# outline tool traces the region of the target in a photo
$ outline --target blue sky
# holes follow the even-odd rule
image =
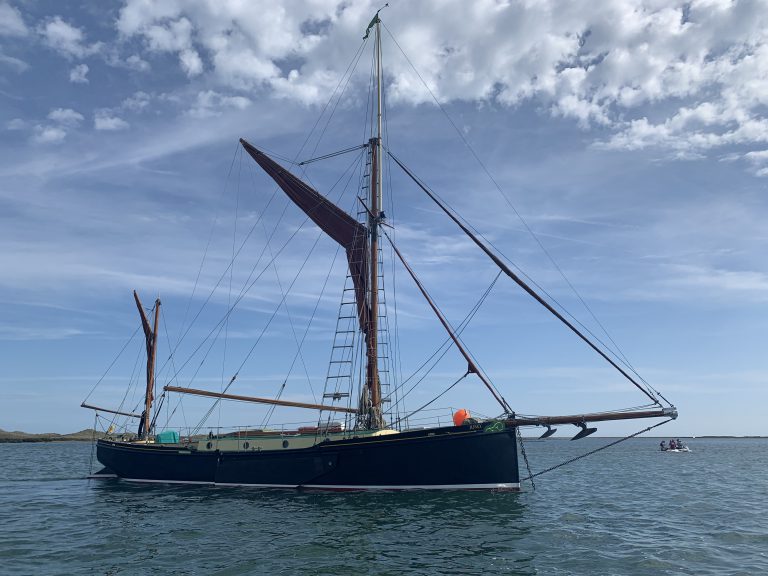
[[[136,288],[148,306],[157,295],[164,301],[164,328],[159,355],[165,364],[171,347],[210,292],[212,299],[173,356],[176,368],[192,358],[173,383],[217,390],[246,361],[231,392],[273,396],[283,381],[319,298],[319,305],[283,397],[308,401],[322,389],[344,274],[341,256],[322,291],[337,248],[305,224],[299,211],[274,193],[274,187],[237,148],[239,136],[289,159],[346,148],[363,141],[370,43],[326,129],[311,131],[346,69],[378,4],[367,2],[295,2],[288,11],[272,2],[99,2],[0,2],[0,429],[65,432],[92,426],[93,415],[78,406],[139,324],[131,293]],[[424,2],[392,2],[381,17],[432,91],[427,91],[386,32],[384,40],[388,136],[390,148],[520,267],[597,334],[601,330],[509,206],[511,202],[641,375],[679,407],[680,419],[664,428],[666,435],[766,434],[768,293],[766,178],[768,174],[768,11],[761,2],[605,2],[599,11],[574,2]],[[520,413],[559,414],[639,405],[644,397],[508,280],[501,278],[462,337],[504,396]],[[399,245],[452,323],[459,323],[495,277],[494,267],[394,169],[387,195]],[[402,270],[394,270],[403,374],[410,374],[445,338]],[[291,243],[248,293],[193,380],[201,354],[192,355],[247,279],[293,234]],[[355,187],[333,186],[354,159],[345,156],[310,166],[306,174],[318,189],[352,210]],[[141,344],[135,339],[89,400],[112,407],[121,402]],[[462,375],[465,363],[452,350],[408,400],[414,408]],[[466,379],[439,402],[493,415],[497,409],[477,380]],[[226,402],[210,423],[247,425],[262,422],[264,408]],[[210,403],[187,397],[175,425],[194,424]],[[497,190],[433,100],[433,93],[501,187]],[[262,341],[247,355],[311,250],[311,254]],[[636,423],[600,425],[601,434],[619,434],[643,427]],[[230,274],[213,290],[250,228],[254,229]],[[294,422],[307,416],[285,411],[275,418]],[[135,388],[124,404],[132,409],[138,400]],[[174,370],[168,364],[159,379],[165,384]]]

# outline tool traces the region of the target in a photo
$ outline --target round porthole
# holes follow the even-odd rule
[[[244,441],[243,448],[247,450],[250,446],[249,442],[246,441],[245,443]]]
[[[289,441],[287,440],[283,440],[282,444],[283,448],[288,448],[289,444]]]
[[[206,446],[209,450],[213,447],[213,443],[209,441]]]

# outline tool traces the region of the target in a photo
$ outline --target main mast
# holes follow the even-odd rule
[[[378,11],[372,22],[375,28],[376,101],[376,115],[375,132],[369,142],[371,147],[371,165],[369,206],[368,213],[370,239],[369,274],[369,316],[367,324],[367,354],[366,387],[370,403],[367,424],[369,428],[382,428],[384,423],[381,411],[381,388],[378,370],[378,277],[379,225],[382,215],[381,135],[382,123],[382,71],[380,21]]]

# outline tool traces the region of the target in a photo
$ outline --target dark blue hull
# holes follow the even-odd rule
[[[179,445],[145,444],[99,440],[97,448],[97,459],[121,479],[152,482],[203,483],[207,484],[342,490],[465,489],[496,489],[519,490],[519,480],[515,429],[486,423],[483,427],[475,425],[406,432],[392,435],[349,439],[322,443],[308,448],[279,450],[206,452],[186,449]]]

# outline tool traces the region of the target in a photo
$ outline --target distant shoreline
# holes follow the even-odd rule
[[[106,434],[90,429],[82,430],[78,432],[68,434],[48,433],[41,433],[37,434],[18,431],[7,431],[0,429],[0,443],[30,443],[68,441],[90,441],[96,438],[102,438]]]

